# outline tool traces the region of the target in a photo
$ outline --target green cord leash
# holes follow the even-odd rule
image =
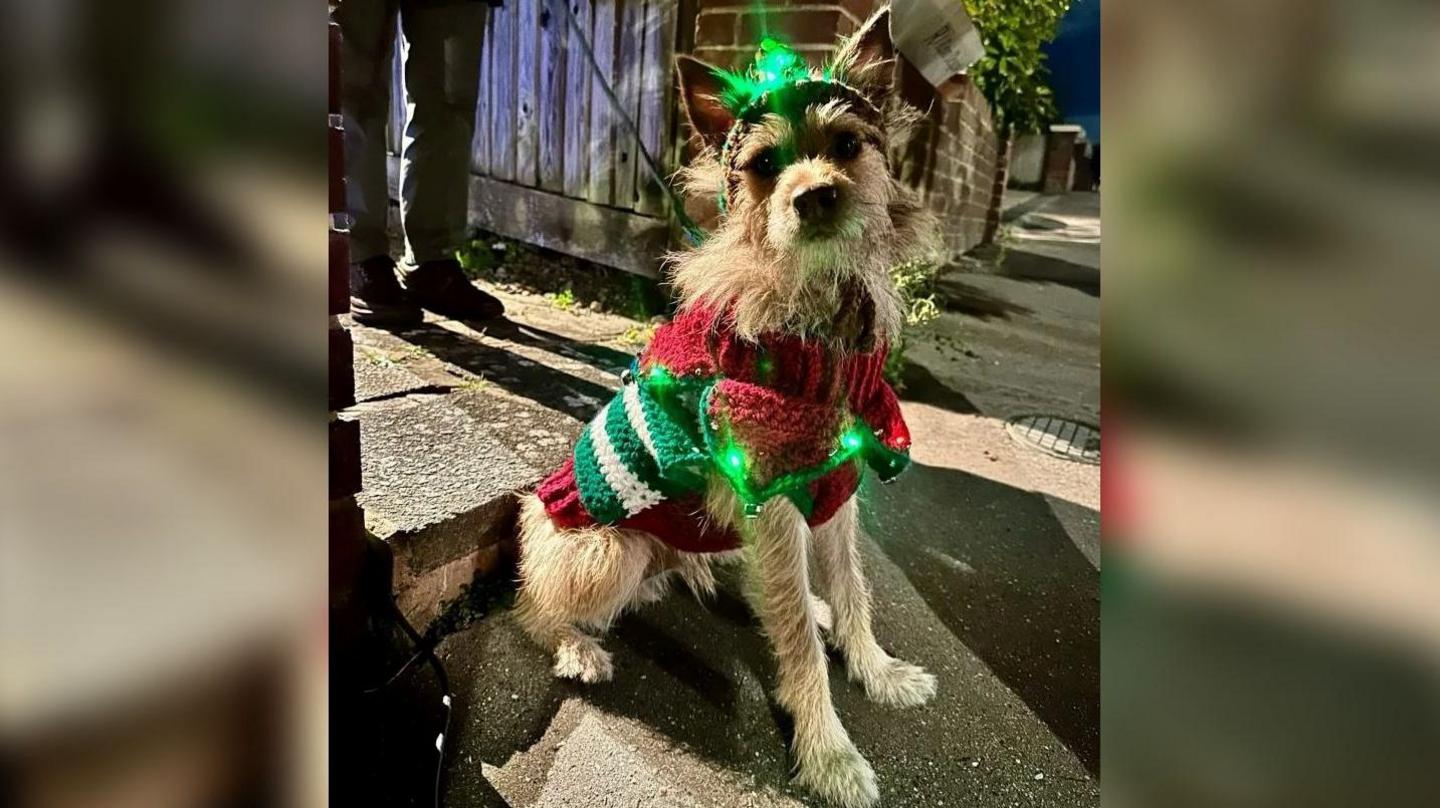
[[[672,211],[687,239],[694,246],[699,246],[709,235],[685,213],[683,201],[675,191],[646,147],[637,126],[620,103],[614,91],[598,66],[591,44],[566,0],[551,0],[563,8],[571,33],[578,41],[589,65],[614,111],[634,136],[642,161],[671,202]]]

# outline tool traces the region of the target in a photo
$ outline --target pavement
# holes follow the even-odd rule
[[[937,699],[920,709],[899,710],[872,705],[832,657],[831,684],[839,716],[876,770],[884,806],[1082,806],[1099,804],[1099,467],[1061,459],[1023,445],[1006,431],[1007,418],[1040,413],[1099,424],[1098,198],[1078,194],[1033,200],[1010,223],[1006,249],[941,278],[942,318],[908,344],[903,406],[915,440],[912,468],[893,485],[863,487],[864,556],[877,602],[876,634],[890,652],[926,667],[939,678]],[[773,701],[774,667],[765,641],[728,573],[715,600],[702,604],[683,590],[620,619],[605,642],[615,659],[615,681],[587,686],[553,679],[546,656],[522,637],[508,609],[512,593],[502,564],[486,583],[436,599],[429,609],[448,633],[438,647],[455,694],[442,787],[445,805],[556,808],[571,806],[795,806],[820,804],[789,785],[788,719]],[[401,335],[356,328],[359,404],[370,526],[403,547],[416,570],[472,571],[497,562],[467,561],[466,532],[504,519],[476,513],[536,479],[564,455],[584,420],[614,389],[643,325],[594,311],[560,310],[542,298],[501,291],[513,322],[484,328],[438,320]],[[336,707],[347,742],[338,754],[357,794],[392,805],[429,805],[440,692],[427,671],[376,697]]]

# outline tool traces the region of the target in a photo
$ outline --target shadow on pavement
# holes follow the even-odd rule
[[[954,272],[939,279],[937,286],[940,295],[943,308],[949,311],[972,316],[984,320],[995,318],[1009,319],[1013,316],[1031,314],[1032,310],[988,291],[963,282]]]
[[[723,570],[718,598],[704,605],[682,591],[620,618],[603,642],[614,658],[616,677],[610,682],[588,686],[552,678],[549,657],[522,635],[509,610],[492,613],[447,639],[440,648],[458,692],[454,742],[458,751],[447,772],[449,806],[495,805],[479,762],[503,766],[516,754],[526,755],[525,771],[548,771],[565,731],[540,744],[566,699],[578,698],[602,712],[641,722],[681,748],[765,786],[784,791],[790,779],[790,719],[773,704],[775,667],[768,644],[738,593],[734,568]],[[953,470],[916,465],[897,486],[871,486],[865,494],[866,529],[938,620],[1003,681],[1076,756],[1090,772],[1099,774],[1099,575],[1070,540],[1040,495]],[[842,662],[832,656],[831,681],[837,704],[885,777],[901,777],[916,728],[897,723],[893,710],[869,704],[845,676]],[[924,734],[924,747],[949,742]],[[891,736],[908,732],[909,742]]]
[[[1054,283],[1072,288],[1093,297],[1100,297],[1100,269],[1018,248],[1008,252],[998,274],[1007,277],[1022,280]],[[1061,247],[1069,246],[1068,242],[1048,242],[1044,240],[1029,240],[1025,244],[1037,246],[1049,243]]]
[[[631,354],[595,343],[579,341],[527,324],[522,324],[506,319],[500,319],[474,325],[484,328],[486,332],[500,338],[553,351],[588,364],[601,371],[617,374],[630,367],[635,357]]]
[[[789,782],[788,721],[768,700],[773,688],[773,667],[767,645],[731,585],[725,585],[715,600],[703,605],[687,593],[678,590],[663,601],[622,617],[602,641],[613,656],[616,674],[612,682],[585,685],[552,677],[549,657],[522,634],[509,611],[493,614],[441,646],[457,690],[456,744],[464,756],[450,762],[446,803],[454,806],[492,805],[479,761],[502,766],[516,753],[553,757],[557,748],[539,744],[565,699],[579,698],[602,711],[645,723],[683,749],[781,790]],[[758,680],[760,687],[745,685]]]
[[[481,376],[488,382],[553,410],[587,421],[613,394],[613,388],[517,355],[502,348],[486,344],[437,325],[428,323],[403,331],[401,338],[434,354],[438,359]],[[502,339],[535,345],[577,360],[603,371],[614,373],[629,366],[632,356],[600,346],[589,345],[526,326],[502,320],[485,322],[486,332]]]
[[[902,372],[902,381],[903,389],[900,396],[903,400],[930,405],[959,414],[978,414],[979,410],[966,396],[944,384],[927,368],[915,361],[908,361]]]
[[[937,617],[1014,691],[1076,755],[1092,774],[1099,774],[1099,574],[1072,541],[1041,495],[963,472],[916,463],[892,486],[876,486],[868,476],[863,520],[868,533],[908,579]]]

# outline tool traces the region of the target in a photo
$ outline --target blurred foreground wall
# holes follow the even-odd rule
[[[1286,0],[1209,4],[1105,0],[1103,33],[1106,146],[1105,427],[1104,792],[1112,806],[1421,806],[1440,802],[1440,485],[1440,327],[1433,308],[1440,295],[1440,159],[1440,7],[1433,3]]]
[[[7,3],[0,10],[0,99],[6,111],[0,142],[0,501],[0,735],[15,805],[30,806],[318,805],[324,803],[324,267],[324,10],[322,5],[266,0],[238,4],[199,0],[72,1]]]

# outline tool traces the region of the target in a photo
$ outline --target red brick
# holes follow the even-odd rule
[[[848,11],[858,20],[862,23],[868,19],[884,0],[841,0],[839,5]]]
[[[736,43],[735,34],[737,19],[737,15],[730,12],[703,14],[696,19],[695,42],[697,46],[714,45],[732,45]]]
[[[349,307],[348,284],[348,237],[344,232],[329,231],[328,299],[328,313],[332,315],[346,313]]]
[[[959,128],[961,121],[961,117],[964,111],[964,105],[955,103],[947,103],[944,105],[943,120],[943,126],[952,130]]]
[[[836,40],[839,21],[841,16],[838,9],[828,10],[784,10],[745,14],[741,17],[736,40],[737,44],[759,43],[764,36],[769,35],[794,45],[811,44],[816,45],[833,44]]]
[[[343,130],[337,127],[328,127],[328,133],[329,207],[330,212],[342,212],[346,210],[345,189],[344,152],[344,139]]]
[[[341,111],[341,83],[339,47],[340,43],[340,29],[338,23],[331,21],[328,25],[328,113],[337,114]]]
[[[748,64],[753,56],[753,49],[714,46],[710,47],[697,47],[694,52],[695,57],[713,65],[730,69],[739,69]]]
[[[332,499],[329,504],[329,560],[331,588],[332,595],[353,588],[361,566],[364,547],[362,539],[364,528],[363,513],[352,496],[339,499]]]
[[[331,499],[343,497],[359,491],[361,487],[360,442],[359,422],[338,420],[330,421],[329,432],[329,495]]]

